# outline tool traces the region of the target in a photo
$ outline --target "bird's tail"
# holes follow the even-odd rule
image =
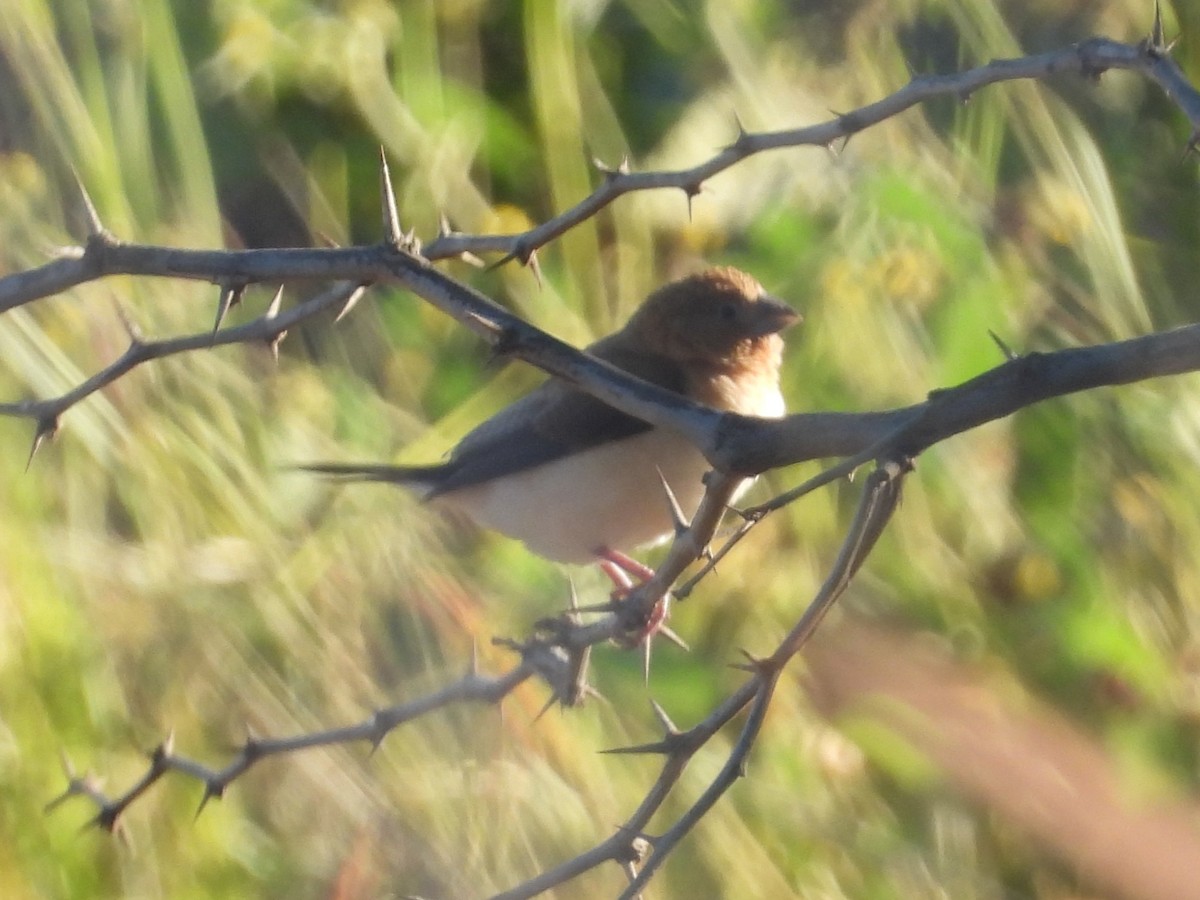
[[[441,465],[408,466],[377,464],[309,463],[293,466],[297,470],[311,472],[327,476],[334,480],[344,482],[386,482],[409,486],[424,495],[436,487],[445,467]]]

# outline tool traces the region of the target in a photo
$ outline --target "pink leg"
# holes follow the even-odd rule
[[[599,548],[596,552],[601,568],[614,584],[613,598],[617,599],[622,597],[635,587],[634,577],[643,584],[655,575],[654,570],[621,552],[607,548]],[[638,640],[639,642],[657,633],[663,626],[668,614],[668,605],[665,597],[655,604],[648,621]]]
[[[609,559],[602,558],[599,562],[600,567],[613,583],[615,591],[622,594],[626,593],[634,587],[634,584],[625,570]]]
[[[617,587],[627,589],[633,586],[628,577],[632,576],[642,582],[650,580],[655,574],[654,570],[621,552],[603,547],[597,550],[596,554],[601,560],[600,564],[602,568],[614,582]],[[620,574],[620,581],[616,575]]]

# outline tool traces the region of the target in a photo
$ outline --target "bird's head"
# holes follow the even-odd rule
[[[626,336],[649,350],[679,362],[714,366],[719,368],[736,367],[753,359],[778,358],[783,344],[779,333],[802,318],[795,310],[767,294],[757,280],[738,269],[726,267],[706,270],[665,285],[650,295],[625,326]]]

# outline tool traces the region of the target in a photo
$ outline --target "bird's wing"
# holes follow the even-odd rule
[[[443,467],[429,497],[482,483],[503,476],[539,466],[609,442],[630,437],[651,429],[652,425],[617,410],[582,391],[552,379],[465,435]],[[605,340],[591,347],[589,351],[628,372],[660,386],[680,393],[685,389],[684,371],[677,364],[663,357],[628,351]]]

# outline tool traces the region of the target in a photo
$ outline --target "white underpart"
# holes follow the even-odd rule
[[[660,470],[686,518],[692,517],[704,494],[703,476],[711,467],[700,452],[683,436],[667,429],[657,428],[630,438],[614,441],[534,468],[439,496],[436,502],[460,509],[476,522],[522,541],[535,553],[559,562],[588,563],[605,549],[628,550],[666,540],[674,532],[670,509],[659,475]],[[779,417],[785,412],[775,367],[762,375],[768,386],[720,384],[727,406],[765,417]],[[747,403],[741,389],[758,398],[758,403]],[[736,491],[740,494],[753,480],[747,478]]]
[[[660,469],[686,516],[693,515],[704,492],[702,477],[710,467],[702,455],[681,435],[662,429],[655,429],[628,439],[611,442],[526,471],[454,492],[438,500],[462,510],[477,522],[523,541],[531,550],[549,559],[574,563],[590,562],[602,548],[637,548],[668,537],[673,529],[668,502],[658,475]]]

